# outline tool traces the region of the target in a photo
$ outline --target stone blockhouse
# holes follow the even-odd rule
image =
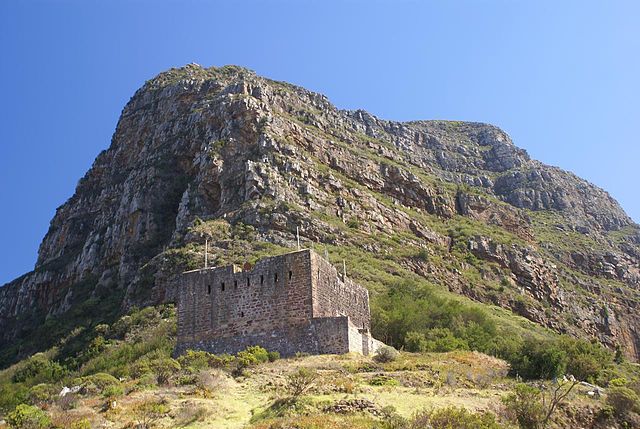
[[[214,353],[235,353],[249,346],[259,345],[271,351],[278,351],[283,356],[291,356],[298,352],[313,354],[341,354],[354,351],[367,355],[374,352],[382,343],[372,338],[370,331],[370,316],[368,290],[342,275],[325,259],[311,250],[301,250],[291,253],[262,259],[252,268],[244,270],[235,265],[195,270],[183,273],[179,281],[177,293],[178,311],[177,354],[189,349],[205,350]]]

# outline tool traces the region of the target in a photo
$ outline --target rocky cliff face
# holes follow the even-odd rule
[[[0,344],[7,348],[48,320],[70,314],[101,312],[107,301],[117,308],[173,299],[172,278],[186,261],[175,263],[177,255],[200,257],[201,240],[191,227],[204,220],[219,219],[232,226],[253,230],[251,240],[292,247],[297,226],[306,245],[317,243],[371,253],[378,258],[396,258],[402,266],[424,278],[480,301],[500,305],[557,331],[596,338],[611,347],[621,345],[629,358],[640,359],[640,319],[635,310],[640,302],[640,230],[607,193],[572,174],[530,159],[502,130],[486,124],[442,121],[394,122],[381,120],[363,111],[338,111],[324,96],[284,83],[272,81],[237,67],[209,68],[191,65],[160,74],[137,91],[123,111],[109,149],[102,152],[79,183],[74,195],[58,209],[40,248],[35,270],[0,288]],[[234,236],[215,248],[219,258],[234,252]],[[360,280],[374,289],[385,286],[363,275]],[[29,350],[11,350],[15,355]],[[394,242],[403,245],[400,253]]]

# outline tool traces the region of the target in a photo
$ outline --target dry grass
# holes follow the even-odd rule
[[[505,362],[479,353],[454,352],[442,354],[418,354],[402,353],[398,360],[384,364],[373,362],[370,358],[354,354],[342,356],[312,356],[299,359],[283,359],[249,369],[245,376],[235,379],[221,370],[208,370],[200,372],[194,385],[156,387],[146,390],[132,391],[117,400],[117,408],[104,411],[105,400],[98,396],[79,397],[72,409],[64,410],[60,404],[52,404],[48,412],[55,423],[62,427],[70,427],[76,421],[88,419],[93,427],[114,428],[133,427],[136,421],[136,407],[143,402],[160,401],[166,405],[167,412],[156,421],[156,428],[250,428],[289,427],[314,429],[335,428],[371,428],[376,418],[372,416],[319,415],[327,404],[346,399],[365,399],[374,403],[378,408],[393,407],[400,416],[409,417],[419,410],[455,406],[475,411],[492,411],[500,408],[500,398],[512,387],[513,381],[505,378],[507,367]],[[304,397],[305,416],[273,416],[268,411],[275,401],[286,396],[287,376],[300,368],[310,368],[317,371],[318,377],[313,387]],[[371,385],[370,381],[375,377],[394,379],[399,385]],[[585,399],[578,397],[576,404]]]

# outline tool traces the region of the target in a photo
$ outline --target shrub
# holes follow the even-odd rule
[[[150,367],[150,363],[148,359],[141,359],[134,363],[130,367],[130,375],[135,378],[140,378],[147,374],[153,373]]]
[[[111,399],[119,397],[123,395],[124,395],[124,390],[122,386],[118,385],[110,385],[105,388],[102,392],[102,396],[106,399]]]
[[[168,406],[162,401],[145,401],[137,404],[133,409],[133,414],[139,429],[149,429],[153,427],[155,423],[163,417],[168,414],[169,410]]]
[[[280,353],[277,351],[269,351],[268,354],[268,358],[269,362],[273,362],[279,359],[280,359]]]
[[[110,328],[108,324],[99,324],[94,327],[94,332],[99,335],[104,337],[105,336],[109,333]]]
[[[526,379],[536,379],[541,378],[548,379],[557,377],[565,373],[568,358],[565,351],[555,346],[552,342],[548,341],[542,342],[531,338],[527,338],[516,356],[511,357],[511,362],[512,372]]]
[[[375,375],[369,382],[370,385],[377,386],[397,386],[400,384],[397,380],[392,377],[384,375]]]
[[[15,410],[7,415],[6,420],[11,428],[22,429],[44,429],[51,426],[51,421],[47,415],[40,409],[34,406],[23,404],[19,404]]]
[[[89,418],[85,417],[86,418],[79,417],[79,415],[75,413],[71,413],[63,411],[61,412],[56,410],[51,413],[52,427],[54,429],[92,429],[91,422]]]
[[[210,365],[211,360],[216,356],[212,354],[205,351],[187,350],[185,353],[178,358],[178,361],[183,368],[189,367],[195,370],[198,370],[208,368]]]
[[[174,359],[170,358],[160,358],[154,360],[149,363],[149,366],[151,370],[155,375],[159,384],[167,384],[172,376],[176,373],[181,369],[179,362]]]
[[[251,346],[242,351],[238,352],[234,361],[235,363],[235,367],[233,371],[234,375],[238,376],[243,374],[245,369],[252,366],[269,361],[269,354],[266,349],[259,346]]]
[[[55,386],[47,384],[39,384],[32,387],[29,391],[29,402],[33,405],[42,407],[44,405],[52,401],[56,396],[57,390],[58,390]]]
[[[59,363],[49,360],[42,354],[36,354],[27,360],[25,365],[18,369],[13,376],[13,382],[18,383],[38,384],[41,383],[54,383],[63,378],[66,374],[66,370]]]
[[[609,387],[623,387],[627,385],[628,383],[628,381],[624,378],[614,378],[609,381]]]
[[[97,373],[83,378],[84,383],[90,383],[94,385],[99,389],[103,389],[107,387],[112,385],[116,385],[120,383],[118,379],[111,375],[106,373]]]
[[[388,346],[383,346],[377,350],[374,356],[374,359],[379,362],[383,363],[395,361],[399,356],[399,352],[392,347]]]
[[[0,413],[7,413],[12,410],[18,405],[22,403],[27,403],[29,400],[29,389],[21,384],[6,383],[0,385]]]
[[[496,422],[494,414],[488,413],[473,413],[463,408],[449,407],[432,411],[424,411],[415,415],[409,426],[412,429],[421,429],[425,428],[440,429],[499,429],[502,427]]]
[[[221,389],[221,387],[224,383],[224,374],[219,370],[202,370],[197,374],[195,384],[202,396],[207,397],[212,397],[215,393]]]
[[[374,427],[376,429],[409,429],[409,421],[398,414],[396,409],[393,405],[389,405],[384,407],[380,410],[382,415],[382,419],[379,425]]]
[[[235,361],[235,367],[233,373],[235,376],[239,376],[243,374],[245,369],[251,366],[257,365],[258,361],[254,355],[249,353],[245,351],[242,351],[237,354]]]
[[[567,373],[580,380],[596,381],[607,367],[613,362],[612,354],[605,349],[601,345],[578,339],[571,338],[566,336],[562,336],[552,340],[546,340],[542,341],[531,338],[526,338],[521,347],[508,357],[512,367],[512,372],[521,376],[526,379],[551,379]]]
[[[96,394],[101,393],[107,388],[111,386],[115,386],[120,384],[119,380],[109,374],[103,373],[99,373],[77,379],[74,380],[74,384],[81,386],[83,393]]]
[[[208,365],[212,368],[227,368],[231,366],[234,362],[236,358],[232,355],[228,354],[222,354],[218,355],[212,355]]]
[[[498,329],[495,318],[476,305],[442,297],[432,286],[411,280],[391,284],[385,293],[377,294],[372,301],[372,331],[374,335],[391,345],[411,351],[427,351],[476,350],[508,360],[514,371],[525,378],[552,378],[567,372],[579,379],[595,381],[613,361],[613,354],[597,344],[562,336],[553,340],[523,339],[513,332]]]
[[[245,352],[251,355],[253,355],[258,363],[264,363],[268,361],[269,361],[269,354],[266,349],[263,348],[259,346],[251,346],[246,349]]]
[[[455,350],[469,350],[469,345],[465,339],[457,337],[449,328],[435,328],[426,332],[425,338],[424,349],[423,351],[440,352],[447,352]],[[477,329],[477,327],[470,323],[469,329]]]
[[[430,254],[428,250],[426,249],[421,249],[415,254],[415,258],[424,262],[428,262],[430,258]]]
[[[55,402],[63,411],[67,411],[76,408],[78,401],[78,394],[74,393],[69,393],[64,396],[57,398]]]
[[[313,370],[305,367],[300,367],[294,372],[288,375],[286,387],[289,394],[296,399],[308,391],[312,388],[317,377],[317,373]]]
[[[622,349],[620,345],[616,345],[615,350],[614,358],[614,362],[617,364],[621,364],[625,361],[624,356]]]
[[[407,336],[410,332],[421,333],[427,338],[429,331],[437,329],[446,329],[446,331],[437,331],[434,341],[439,338],[452,336],[458,341],[448,341],[449,345],[439,344],[440,349],[470,348],[484,352],[495,351],[498,334],[496,324],[488,314],[476,306],[439,296],[433,287],[409,280],[390,285],[386,293],[377,295],[372,303],[373,327],[373,335],[394,346],[407,348],[406,339],[413,340],[412,348],[420,348],[421,337]]]
[[[523,384],[516,385],[514,392],[502,399],[511,420],[517,421],[521,429],[532,429],[547,428],[554,414],[562,405],[566,399],[573,390],[580,382],[575,379],[571,381],[561,382],[556,382],[551,386],[542,390],[534,387]]]
[[[86,362],[91,359],[99,355],[104,351],[108,344],[105,339],[102,335],[97,335],[91,342],[86,348],[86,349],[81,352],[79,357],[79,361]]]
[[[556,347],[566,352],[567,356],[567,372],[580,380],[587,380],[593,382],[602,374],[603,370],[613,363],[613,354],[598,343],[573,338],[566,336],[561,336],[556,343]]]
[[[180,385],[192,385],[196,384],[197,378],[197,374],[189,373],[190,374],[181,375],[177,380],[177,384]]]
[[[70,429],[90,429],[92,428],[91,423],[87,418],[83,418],[74,422],[70,425]]]
[[[615,415],[615,411],[613,407],[609,405],[604,405],[598,412],[596,416],[598,420],[608,420],[612,419]]]
[[[360,228],[361,224],[361,223],[358,219],[354,218],[352,218],[348,220],[346,224],[349,228],[358,229]]]
[[[608,389],[606,402],[614,409],[614,414],[618,417],[623,417],[630,412],[639,410],[640,404],[640,399],[634,391],[625,387],[613,387]]]
[[[211,413],[206,406],[193,406],[193,404],[188,404],[180,408],[176,415],[176,421],[179,427],[186,427],[191,425],[196,422],[201,422],[205,420],[207,416]]]
[[[157,379],[155,375],[151,373],[147,373],[140,377],[138,381],[137,386],[144,388],[152,387],[157,385]]]
[[[425,352],[427,349],[427,342],[424,333],[412,331],[406,334],[404,338],[405,349],[410,352]]]
[[[515,420],[522,429],[537,429],[540,427],[545,415],[545,410],[542,403],[540,391],[534,387],[523,384],[518,384],[512,393],[502,399],[511,420]]]

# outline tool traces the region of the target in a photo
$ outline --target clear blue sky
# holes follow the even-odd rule
[[[179,1],[105,0],[51,1],[1,0],[0,5],[0,202],[0,285],[33,268],[38,246],[57,207],[72,195],[77,182],[101,150],[107,148],[122,107],[145,80],[170,67],[196,62],[204,66],[234,64],[246,66],[268,77],[284,80],[324,93],[340,108],[363,108],[380,117],[394,120],[445,119],[489,122],[504,128],[518,145],[542,161],[568,169],[610,191],[636,220],[640,219],[638,129],[640,118],[640,1],[526,1],[507,0],[375,1]]]

